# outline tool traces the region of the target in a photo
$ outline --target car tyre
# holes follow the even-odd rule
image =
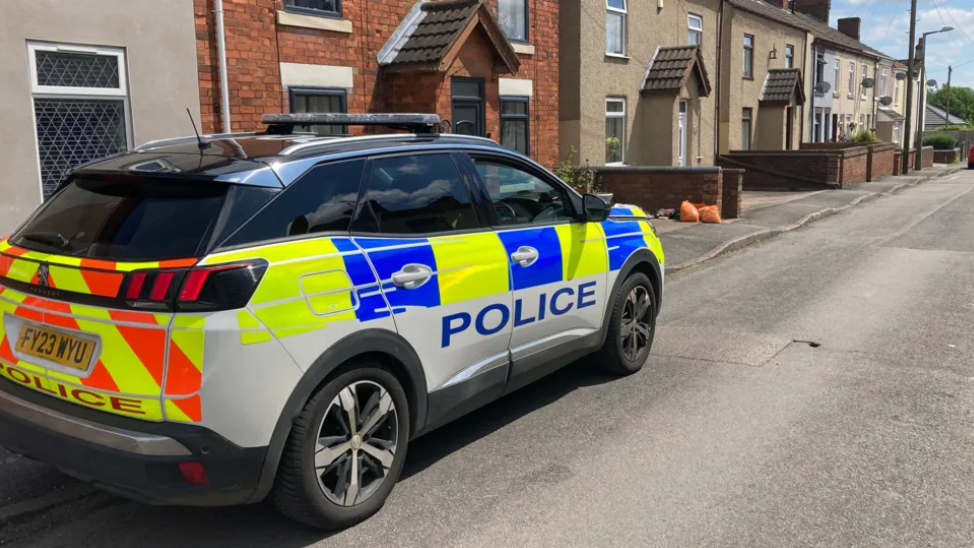
[[[367,519],[380,509],[396,484],[405,460],[410,421],[408,403],[404,390],[396,377],[378,362],[370,361],[351,365],[333,377],[311,397],[296,420],[284,448],[271,498],[276,507],[287,517],[313,527],[328,530],[347,528]]]
[[[654,340],[657,310],[657,302],[655,292],[649,278],[640,271],[629,275],[614,298],[605,344],[597,355],[598,364],[608,372],[619,375],[628,375],[638,372],[647,360]]]

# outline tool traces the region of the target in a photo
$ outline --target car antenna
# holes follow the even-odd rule
[[[189,117],[198,141],[198,147],[201,153],[212,145],[208,142],[204,141],[201,137],[197,129],[196,125],[189,108],[187,108],[187,113]]]

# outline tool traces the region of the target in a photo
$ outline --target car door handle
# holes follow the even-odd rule
[[[398,287],[406,289],[415,289],[423,285],[432,277],[433,273],[428,266],[420,264],[407,264],[398,272],[392,274],[392,282]]]
[[[539,257],[539,253],[535,248],[527,246],[518,247],[518,250],[511,255],[511,259],[516,263],[523,267],[531,266]]]

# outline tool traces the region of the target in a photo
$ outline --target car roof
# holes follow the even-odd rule
[[[130,151],[80,166],[74,172],[79,174],[118,173],[186,178],[273,187],[285,187],[306,170],[304,166],[310,159],[314,162],[331,157],[353,156],[357,153],[451,147],[483,147],[505,151],[497,142],[485,138],[448,134],[411,134],[401,133],[370,135],[329,135],[301,134],[281,135],[256,133],[204,135],[202,148],[195,136],[150,142]]]

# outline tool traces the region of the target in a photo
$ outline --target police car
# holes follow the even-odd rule
[[[609,371],[623,375],[639,371],[650,351],[663,290],[663,252],[651,221],[639,207],[610,205],[595,195],[580,195],[535,162],[486,139],[438,133],[440,119],[433,115],[309,115],[265,115],[266,132],[159,141],[82,167],[12,235],[0,241],[0,445],[50,464],[110,492],[144,502],[189,505],[231,505],[270,499],[289,517],[323,529],[349,526],[375,513],[390,494],[402,469],[409,441],[590,353]],[[408,132],[355,136],[297,133],[301,126],[388,126]]]

